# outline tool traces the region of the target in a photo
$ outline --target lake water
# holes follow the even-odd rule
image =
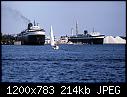
[[[2,45],[2,82],[17,82],[21,83],[25,82],[29,82],[56,83],[63,83],[80,82],[85,83],[116,82],[125,82],[125,45],[60,45],[60,49],[58,50],[53,50],[50,45],[41,46],[37,46],[17,45]]]

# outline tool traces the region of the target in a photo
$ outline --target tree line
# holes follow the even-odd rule
[[[1,32],[1,44],[8,45],[13,45],[15,41],[18,41],[18,37],[10,34],[2,34]]]

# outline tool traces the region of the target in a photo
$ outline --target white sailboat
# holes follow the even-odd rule
[[[52,48],[55,49],[59,49],[59,48],[58,44],[57,46],[54,40],[54,38],[52,26],[51,27],[50,32],[51,36],[50,39]]]

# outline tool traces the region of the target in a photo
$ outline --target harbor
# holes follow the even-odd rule
[[[126,44],[126,42],[125,37],[121,36],[115,36],[117,37],[109,36],[101,35],[100,32],[95,32],[93,28],[93,32],[89,32],[86,30],[85,29],[83,34],[78,32],[78,25],[76,21],[76,30],[74,35],[74,31],[72,29],[71,35],[67,36],[66,34],[66,36],[62,36],[58,39],[56,41],[54,34],[52,37],[54,37],[53,40],[54,41],[58,44]],[[51,36],[46,36],[45,33],[46,33],[44,29],[39,27],[37,24],[36,25],[34,20],[34,25],[31,23],[28,24],[28,28],[23,31],[20,33],[13,35],[2,35],[2,39],[1,44],[6,45],[42,45],[49,44],[51,43]]]
[[[15,83],[19,84],[26,83],[32,83],[31,85],[35,83],[43,83],[40,86],[46,85],[46,83],[52,83],[49,85],[54,86],[51,84],[57,83],[60,85],[63,83],[70,83],[72,85],[78,85],[74,83],[82,83],[84,87],[84,85],[88,83],[92,84],[105,83],[111,83],[110,86],[113,86],[112,83],[126,83],[126,73],[125,75],[126,68],[126,64],[125,60],[126,58],[125,54],[126,50],[125,46],[126,46],[126,10],[126,3],[122,1],[118,2],[106,1],[100,2],[102,1],[86,1],[67,1],[69,2],[61,1],[62,2],[57,1],[53,2],[49,1],[23,1],[19,2],[11,1],[2,1],[1,4],[1,45],[2,49],[1,53],[1,82],[10,84]],[[27,86],[24,91],[21,85],[19,89],[19,93],[25,91],[29,92],[29,88]],[[51,91],[52,88],[43,87],[44,92],[46,93],[48,92],[44,90],[50,89]],[[74,92],[77,93],[74,91],[78,88],[73,88]],[[10,90],[9,93],[14,92]],[[68,86],[67,90],[70,89]],[[81,86],[80,90],[83,88]],[[112,87],[109,89],[112,90]],[[4,86],[6,89],[8,88]]]
[[[114,37],[112,36],[101,36],[104,38],[98,39],[100,38],[95,39],[93,36],[93,38],[89,38],[89,39],[82,36],[84,35],[78,35],[78,37],[74,36],[61,36],[57,41],[55,38],[56,43],[59,44],[83,44],[81,45],[88,44],[126,44],[126,40],[125,38],[127,37],[119,36]],[[20,38],[16,36],[10,35],[2,35],[2,36],[1,44],[4,45],[23,45]],[[46,45],[52,43],[49,41],[51,41],[49,36],[46,36],[44,42],[45,40],[45,43],[41,45]],[[35,45],[34,43],[30,45]]]
[[[100,44],[126,44],[126,42],[125,37],[121,36],[115,36],[117,37],[110,36],[106,36],[103,41],[103,43],[100,41],[101,43]],[[72,37],[73,40],[71,40],[69,36],[61,36],[59,40],[56,40],[57,44],[80,44],[84,45],[85,44],[93,44],[94,40],[91,41],[93,42],[86,41],[89,43],[82,42],[81,38],[79,42],[78,40],[77,42],[77,39],[73,39]],[[18,40],[17,37],[10,35],[3,35],[2,38],[1,44],[4,45],[21,45],[22,44],[19,38]],[[44,45],[50,44],[50,39],[51,38],[47,37],[46,36]],[[75,42],[74,40],[75,40],[76,40]]]

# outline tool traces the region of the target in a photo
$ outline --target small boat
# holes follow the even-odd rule
[[[59,49],[59,46],[55,43],[54,38],[52,26],[51,27],[50,32],[51,36],[50,39],[52,48],[56,50]]]

